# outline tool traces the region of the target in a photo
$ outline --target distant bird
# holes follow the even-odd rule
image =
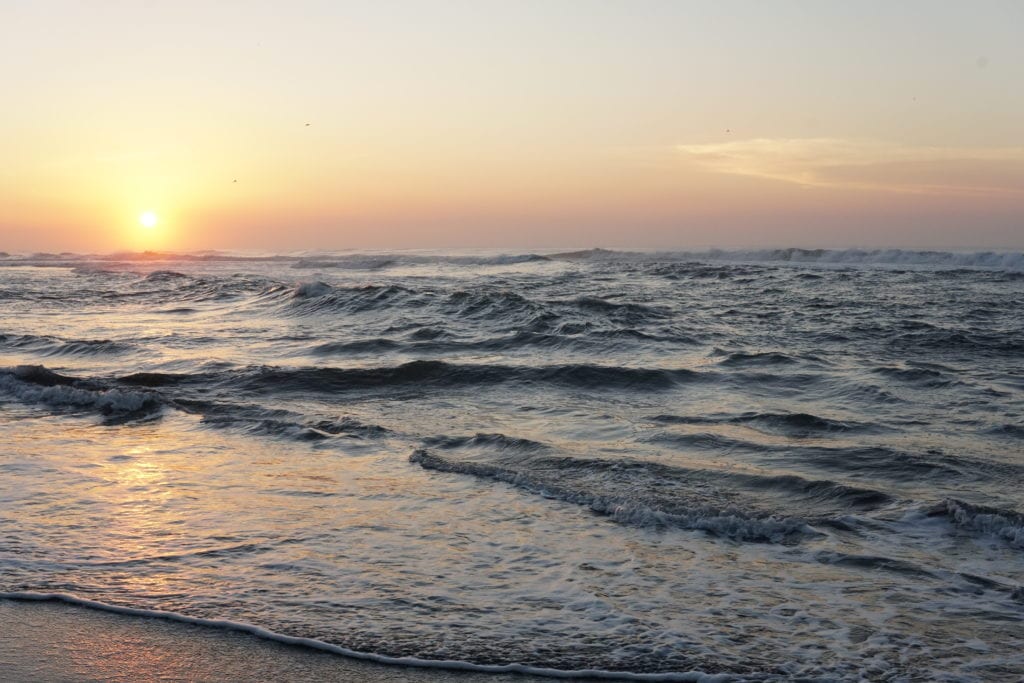
[[[236,178],[235,180],[234,178],[233,183],[237,183],[238,182]]]
[[[725,132],[727,133],[731,133],[731,129],[726,129]]]
[[[308,127],[312,124],[309,123],[305,123],[305,126]]]

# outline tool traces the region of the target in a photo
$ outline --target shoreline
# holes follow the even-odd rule
[[[394,658],[364,653],[353,653],[321,641],[283,636],[250,625],[221,620],[197,619],[176,614],[125,608],[59,594],[11,593],[0,596],[0,667],[6,681],[62,682],[159,680],[164,681],[237,681],[270,680],[286,683],[290,681],[367,681],[374,683],[540,683],[553,680],[595,681],[599,680],[720,681],[726,678],[699,674],[614,674],[610,672],[570,672],[551,670],[537,674],[520,665],[486,667],[463,662],[439,662]]]
[[[27,600],[0,598],[0,670],[5,680],[74,683],[98,681],[223,681],[227,683],[261,680],[298,683],[302,681],[368,681],[374,683],[477,683],[507,681],[534,683],[549,679],[531,676],[493,674],[412,667],[366,661],[300,645],[292,645],[237,630],[212,627],[168,619],[122,614],[56,600]]]

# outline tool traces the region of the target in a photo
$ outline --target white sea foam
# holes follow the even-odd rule
[[[592,678],[602,679],[658,682],[719,683],[741,680],[732,675],[691,672],[640,673],[607,671],[596,669],[562,670],[517,664],[491,665],[455,660],[431,660],[412,657],[397,657],[353,650],[315,639],[291,636],[274,632],[252,624],[224,619],[213,619],[193,617],[174,612],[134,608],[110,604],[61,593],[21,592],[0,592],[0,599],[27,601],[56,601],[117,614],[139,617],[157,618],[206,627],[243,632],[264,639],[323,651],[350,658],[397,666],[495,673],[511,673],[563,679]]]
[[[296,285],[292,293],[293,298],[313,298],[323,296],[330,293],[333,289],[330,284],[320,281],[313,282],[304,282]]]
[[[885,265],[950,268],[978,268],[1018,272],[1024,270],[1024,252],[979,251],[975,252],[961,252],[893,249],[813,249],[787,248],[781,249],[743,250],[671,251],[640,252],[597,249],[557,254],[552,258],[567,258],[580,260],[627,261],[677,261],[756,263],[788,263],[830,265]]]
[[[158,399],[153,393],[118,389],[100,389],[84,388],[62,384],[47,386],[36,384],[18,379],[18,370],[26,366],[18,366],[13,374],[0,371],[0,393],[9,396],[22,403],[47,405],[53,407],[70,407],[90,409],[106,414],[117,413],[131,413],[150,408],[155,408],[160,404]]]
[[[946,513],[957,526],[1003,539],[1012,546],[1024,548],[1024,517],[1017,513],[975,506],[956,499],[948,499],[943,502]]]
[[[566,487],[558,484],[534,480],[529,474],[485,463],[451,461],[424,450],[418,450],[410,455],[410,461],[430,470],[469,475],[501,481],[530,492],[571,503],[588,507],[595,512],[608,516],[620,523],[643,527],[671,527],[704,532],[737,540],[783,543],[800,536],[813,537],[822,535],[805,521],[797,518],[779,517],[756,518],[737,511],[695,508],[687,510],[664,510],[655,508],[641,501]]]
[[[399,251],[361,254],[320,253],[303,256],[284,254],[253,257],[228,254],[159,254],[161,261],[210,262],[250,262],[280,263],[301,269],[371,271],[384,270],[397,266],[429,266],[444,265],[474,267],[518,265],[552,260],[661,261],[740,262],[857,265],[886,265],[951,268],[977,268],[1024,272],[1024,252],[991,250],[985,251],[953,251],[898,249],[816,249],[792,247],[773,249],[726,249],[639,251],[592,249],[556,253],[438,254]],[[138,254],[86,255],[63,253],[59,254],[10,255],[2,260],[3,266],[77,267],[86,262],[90,268],[105,268],[112,263],[152,262],[153,258],[144,259]]]

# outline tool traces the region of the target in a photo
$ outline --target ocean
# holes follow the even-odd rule
[[[250,625],[386,661],[459,667],[663,680],[883,680],[1010,681],[1024,677],[1024,262],[1023,254],[791,249],[741,252],[438,252],[254,254],[3,255],[0,269],[0,597],[72,597],[105,606]]]

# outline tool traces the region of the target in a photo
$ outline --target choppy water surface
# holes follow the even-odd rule
[[[175,260],[45,256],[0,258],[0,591],[62,592],[112,604],[236,620],[365,652],[429,659],[642,673],[698,671],[755,680],[783,677],[1013,681],[1024,674],[1024,285],[1021,255],[812,252],[633,254],[595,251],[555,255],[326,254],[247,260],[211,256]]]

